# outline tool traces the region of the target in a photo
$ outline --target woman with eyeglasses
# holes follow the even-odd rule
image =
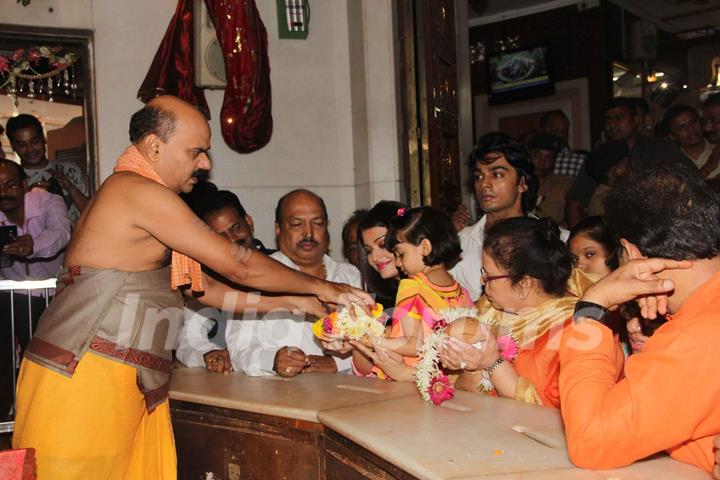
[[[593,282],[579,270],[573,270],[570,252],[560,238],[558,225],[546,218],[517,217],[505,220],[490,227],[484,241],[481,278],[485,293],[479,304],[481,323],[487,324],[485,340],[471,345],[455,338],[449,339],[441,350],[441,362],[450,369],[463,371],[455,387],[559,408],[560,403],[558,380],[560,368],[558,353],[559,340],[563,330],[571,326],[573,311],[580,295]],[[617,361],[623,362],[623,354],[619,348]]]

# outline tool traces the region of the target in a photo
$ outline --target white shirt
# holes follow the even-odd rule
[[[225,333],[227,321],[227,315],[221,313],[218,309],[204,305],[196,300],[186,300],[185,308],[183,309],[184,321],[178,337],[178,344],[176,348],[176,358],[185,365],[189,367],[205,367],[204,355],[213,350],[226,350]]]
[[[692,160],[695,165],[700,169],[706,164],[713,151],[715,146],[711,143],[705,140],[703,152],[696,158],[694,158],[687,153],[684,149],[682,150],[685,155]],[[720,174],[720,164],[708,175],[707,179],[711,179]]]
[[[228,323],[226,331],[226,342],[234,369],[251,376],[274,375],[273,367],[276,351],[286,346],[298,347],[307,355],[324,355],[320,342],[312,334],[312,322],[306,321],[304,316],[289,317],[287,311],[277,315],[265,314],[263,319],[256,318],[232,321]],[[337,263],[326,255],[323,260],[327,273],[327,280],[340,283],[345,283],[359,288],[361,284],[360,272],[350,263]],[[270,256],[294,270],[300,270],[286,255],[279,251]],[[351,370],[351,357],[343,359],[335,357],[338,372]]]
[[[473,225],[468,226],[459,232],[460,241],[462,250],[462,259],[449,271],[453,276],[463,287],[467,289],[473,301],[477,301],[481,296],[483,292],[483,287],[481,281],[482,253],[487,216],[486,215]],[[569,231],[560,227],[560,237],[563,242],[566,242],[569,236]]]

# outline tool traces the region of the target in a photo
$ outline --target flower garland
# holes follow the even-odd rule
[[[378,337],[383,335],[385,331],[385,322],[387,318],[387,314],[383,313],[383,306],[379,302],[368,316],[363,309],[358,305],[353,304],[352,307],[354,312],[355,318],[352,317],[348,308],[344,308],[333,312],[327,316],[318,320],[313,324],[312,329],[315,336],[321,338],[325,336],[338,336],[347,340],[363,341],[366,336],[374,336]]]
[[[441,347],[448,337],[447,328],[450,323],[462,318],[475,318],[484,323],[483,319],[478,317],[478,312],[476,308],[453,307],[442,310],[441,314],[443,318],[435,323],[433,330],[418,351],[419,359],[414,374],[415,383],[423,399],[427,402],[439,405],[446,400],[454,398],[454,388],[451,384],[448,376],[441,371],[439,356]],[[503,359],[514,362],[519,350],[517,342],[510,334],[498,337],[497,346]],[[494,388],[487,371],[481,370],[482,379],[478,388],[485,393],[493,392]],[[477,348],[482,348],[482,341],[472,345]]]
[[[63,47],[39,46],[27,49],[17,49],[10,55],[0,55],[0,90],[7,87],[9,95],[16,98],[18,92],[22,92],[27,81],[28,98],[34,98],[36,91],[41,94],[46,85],[49,101],[52,101],[54,87],[64,86],[66,95],[74,94],[78,87],[73,75],[72,82],[68,70],[76,63],[79,57],[73,52],[63,53]],[[54,77],[58,77],[57,85],[54,84]]]
[[[416,366],[414,374],[415,382],[422,397],[426,402],[430,402],[436,405],[440,405],[444,401],[453,398],[454,394],[454,388],[450,383],[449,378],[441,371],[439,363],[439,351],[444,341],[448,336],[446,332],[447,323],[441,320],[437,322],[429,338],[423,343],[418,352],[420,359]]]

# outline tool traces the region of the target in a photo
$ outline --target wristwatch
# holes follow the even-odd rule
[[[610,311],[604,306],[591,302],[581,300],[576,303],[573,315],[573,321],[576,322],[580,318],[590,318],[606,325],[607,324]]]

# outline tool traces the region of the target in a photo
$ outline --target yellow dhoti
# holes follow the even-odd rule
[[[118,479],[176,479],[176,454],[167,398],[150,413],[147,412],[145,399],[137,384],[137,372],[135,368],[88,351],[84,354],[71,378],[27,360],[23,361],[18,382],[16,422],[12,448],[36,448],[37,476],[39,480]]]

